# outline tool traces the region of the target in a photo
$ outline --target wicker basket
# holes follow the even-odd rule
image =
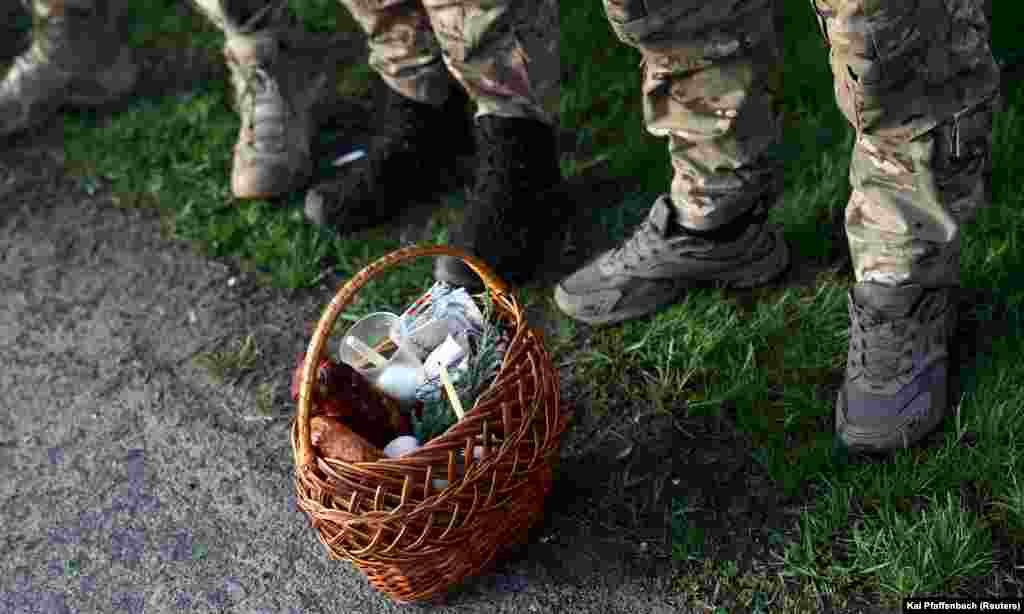
[[[528,530],[540,520],[568,417],[561,409],[558,375],[544,347],[541,334],[528,326],[522,310],[506,286],[483,262],[448,246],[417,246],[394,251],[363,269],[340,289],[318,322],[303,363],[297,416],[292,425],[292,443],[295,461],[295,484],[299,505],[309,517],[331,559],[353,561],[379,591],[402,603],[423,602],[444,596],[446,590],[487,569],[507,547],[523,543]],[[338,316],[367,282],[393,266],[411,259],[445,254],[462,258],[481,278],[493,297],[496,313],[514,334],[495,381],[449,430],[406,457],[354,464],[321,457],[310,442],[311,394],[316,370]],[[456,474],[456,453],[462,451],[471,460],[474,445],[484,448],[482,458],[466,466],[464,475]],[[450,486],[441,491],[432,480],[447,479]]]

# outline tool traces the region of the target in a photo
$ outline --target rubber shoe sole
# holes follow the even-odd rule
[[[254,172],[244,176],[236,172],[232,172],[232,192],[235,199],[240,200],[272,200],[307,185],[312,176],[311,162],[307,161],[302,168],[294,171],[284,163],[271,162],[258,172]]]
[[[933,410],[906,430],[902,427],[896,428],[886,433],[881,433],[871,430],[858,428],[846,419],[845,388],[841,388],[837,396],[836,427],[836,435],[839,441],[849,452],[862,454],[881,455],[913,446],[932,433],[942,421],[947,413],[945,409]],[[914,420],[909,418],[906,427]]]

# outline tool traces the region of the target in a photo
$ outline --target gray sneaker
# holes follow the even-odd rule
[[[927,290],[917,285],[891,287],[863,281],[855,285],[848,298],[851,326],[846,378],[839,393],[835,413],[836,431],[840,441],[853,451],[885,452],[913,445],[929,433],[941,422],[948,408],[949,344],[955,330],[956,312],[949,288]]]
[[[688,287],[709,282],[731,287],[752,287],[766,283],[782,274],[789,266],[789,251],[780,229],[764,224],[763,215],[755,216],[745,228],[740,228],[737,237],[726,242],[714,241],[687,233],[673,220],[676,214],[667,195],[662,195],[655,202],[647,218],[623,245],[605,253],[561,282],[555,289],[555,302],[566,315],[589,324],[610,324],[650,314],[676,301]]]
[[[53,116],[62,105],[100,106],[122,98],[133,90],[138,78],[138,70],[130,49],[122,44],[118,29],[118,16],[117,12],[83,8],[77,10],[41,3],[33,3],[35,18],[33,41],[29,49],[16,58],[0,84],[0,137],[29,129]]]

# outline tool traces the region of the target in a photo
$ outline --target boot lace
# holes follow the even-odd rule
[[[854,350],[853,364],[870,380],[876,382],[886,382],[896,378],[905,376],[913,370],[912,352],[920,326],[910,318],[885,319],[870,313],[864,308],[854,305],[851,309],[854,337],[851,345]]]
[[[627,272],[659,257],[664,248],[664,240],[661,233],[648,217],[639,225],[629,239],[621,246],[613,250],[608,257],[609,264],[620,267]]]
[[[263,151],[280,150],[284,144],[286,118],[292,114],[287,101],[283,97],[276,79],[272,75],[267,66],[260,64],[245,68],[247,72],[242,98],[245,102],[251,123],[247,136],[249,145],[255,149]],[[270,106],[276,111],[263,116],[257,115],[257,107]]]

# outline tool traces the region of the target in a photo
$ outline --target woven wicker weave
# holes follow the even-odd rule
[[[332,559],[353,561],[377,589],[399,602],[423,602],[442,596],[446,590],[487,569],[505,548],[523,542],[529,529],[540,520],[558,454],[560,438],[569,422],[560,405],[558,375],[543,345],[541,334],[528,326],[522,310],[506,286],[483,262],[448,246],[416,246],[395,251],[374,262],[342,286],[322,316],[308,348],[302,370],[298,412],[292,426],[296,496]],[[324,355],[328,339],[338,317],[365,284],[393,266],[413,258],[451,254],[464,260],[483,280],[495,303],[495,314],[515,332],[496,379],[460,421],[416,451],[400,458],[366,463],[351,463],[320,457],[310,441],[311,395],[316,366]],[[483,457],[468,466],[463,476],[456,473],[456,453],[461,450],[471,460],[473,446],[483,447]],[[450,485],[442,491],[433,485],[433,479],[447,479]]]

